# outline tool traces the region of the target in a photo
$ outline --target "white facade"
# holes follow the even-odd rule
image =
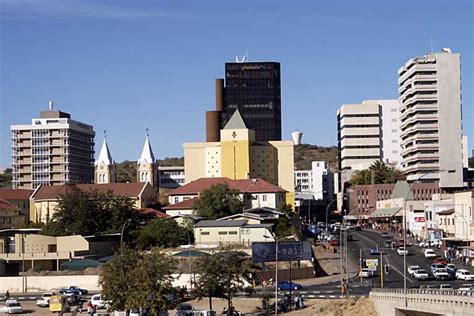
[[[455,233],[454,238],[464,240],[474,241],[474,229],[473,225],[474,221],[473,213],[474,199],[474,191],[469,191],[454,193],[454,211]]]
[[[337,112],[338,124],[338,145],[340,153],[339,160],[339,168],[342,172],[340,179],[343,183],[348,181],[352,175],[353,171],[367,169],[376,161],[381,160],[388,164],[397,167],[401,167],[400,127],[399,112],[400,102],[395,99],[382,99],[380,100],[365,100],[360,104],[343,104]]]
[[[441,220],[446,217],[438,214],[438,213],[449,210],[454,208],[454,203],[452,199],[445,199],[441,200],[436,200],[428,201],[424,202],[425,215],[426,219],[426,229],[442,229],[441,224],[442,226]]]
[[[423,180],[439,180],[441,188],[456,188],[463,187],[463,169],[461,107],[461,89],[460,54],[451,53],[449,49],[444,48],[442,52],[434,53],[410,59],[398,70],[399,98],[401,105],[400,109],[402,157],[402,166],[409,182],[418,179],[424,176]],[[441,170],[453,170],[456,172],[438,172]]]
[[[158,166],[158,184],[160,188],[168,188],[173,189],[184,185],[185,181],[185,170],[184,166],[164,166],[162,167]]]
[[[294,170],[295,189],[303,195],[311,194],[315,200],[328,200],[333,198],[334,190],[334,174],[330,170],[329,164],[324,161],[313,161],[311,170]]]

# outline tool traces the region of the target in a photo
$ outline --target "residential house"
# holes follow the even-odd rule
[[[19,228],[22,226],[26,225],[26,218],[25,216],[18,207],[6,201],[7,200],[0,199],[0,229],[13,228]]]
[[[29,218],[29,213],[30,205],[29,200],[34,190],[22,189],[16,189],[0,188],[0,198],[15,206],[20,209],[27,221]]]

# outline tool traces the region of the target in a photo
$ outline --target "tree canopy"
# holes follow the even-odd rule
[[[373,180],[373,184],[396,183],[399,180],[405,180],[406,178],[404,174],[400,171],[386,164],[382,161],[376,161],[367,169],[354,172],[350,181],[351,185],[363,185],[372,184],[372,178]]]
[[[122,248],[121,252],[116,255],[111,261],[105,264],[99,277],[99,283],[102,288],[102,293],[106,300],[111,300],[111,309],[124,310],[129,310],[133,308],[149,308],[156,313],[159,309],[164,310],[173,308],[174,301],[170,300],[170,296],[173,292],[172,283],[172,274],[176,267],[176,260],[168,255],[164,254],[160,249],[154,248],[149,252],[145,253],[141,253],[128,248]]]
[[[232,299],[237,293],[247,289],[252,277],[252,264],[250,259],[246,253],[239,251],[235,251],[224,249],[216,253],[204,255],[197,260],[197,273],[195,287],[195,293],[198,298],[209,297],[209,308],[212,309],[212,297],[221,297],[227,299],[229,309],[231,305]]]
[[[188,235],[192,243],[193,232],[178,224],[174,219],[168,218],[164,218],[162,219],[155,219],[149,222],[144,228],[140,230],[137,241],[137,247],[140,249],[149,249],[157,246],[165,248],[177,247],[188,242]]]
[[[12,173],[13,169],[11,168],[7,168],[2,172],[4,173],[0,173],[0,188],[11,188],[12,180]]]
[[[210,220],[232,215],[239,213],[242,209],[243,205],[239,197],[239,192],[236,190],[230,189],[227,184],[218,184],[212,186],[208,189],[205,189],[200,195],[198,199],[194,202],[193,207],[196,211],[198,215]]]
[[[127,225],[127,231],[132,232],[138,228],[146,217],[135,210],[132,202],[129,198],[115,195],[110,192],[105,193],[97,191],[83,191],[72,185],[71,190],[60,199],[57,210],[53,215],[51,221],[43,228],[43,233],[56,236],[77,234],[82,235],[91,235],[114,232],[120,232],[124,224]]]

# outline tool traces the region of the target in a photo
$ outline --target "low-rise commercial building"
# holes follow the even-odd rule
[[[41,185],[35,190],[30,199],[30,221],[46,223],[50,221],[57,208],[59,203],[63,196],[74,189],[78,189],[82,191],[96,191],[105,193],[110,192],[115,195],[127,197],[132,200],[136,209],[142,209],[157,202],[158,197],[150,182],[142,183],[118,183],[96,184],[88,184],[66,185],[51,186]]]

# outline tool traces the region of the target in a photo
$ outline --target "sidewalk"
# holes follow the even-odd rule
[[[341,269],[340,255],[339,251],[341,247],[336,247],[337,251],[336,253],[323,247],[327,247],[327,243],[323,242],[319,243],[318,241],[314,247],[313,245],[313,250],[315,257],[322,269],[326,272],[327,276],[320,277],[304,280],[299,280],[297,281],[303,285],[319,285],[323,284],[336,282],[341,280],[340,267]],[[348,261],[348,279],[351,279],[357,276],[359,270],[358,266],[349,260]]]

